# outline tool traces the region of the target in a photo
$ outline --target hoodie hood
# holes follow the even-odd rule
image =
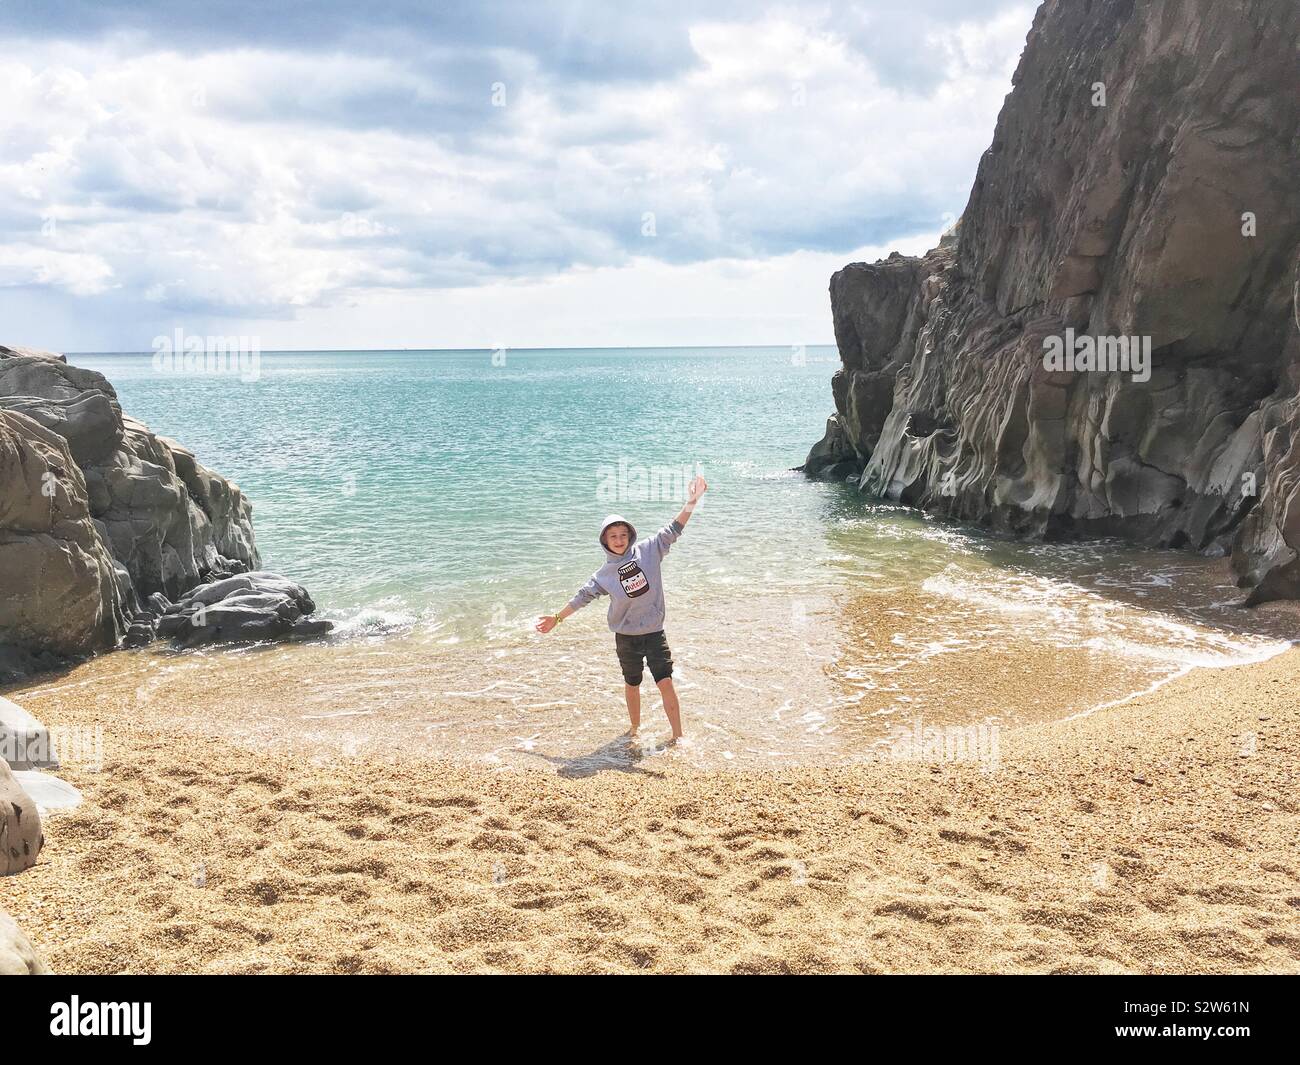
[[[602,523],[598,537],[598,542],[610,560],[620,559],[626,555],[626,551],[622,554],[615,554],[604,546],[604,535],[607,529],[612,525],[621,523],[626,525],[629,530],[629,551],[636,542],[636,530],[630,521],[618,514],[611,514],[606,517]]]

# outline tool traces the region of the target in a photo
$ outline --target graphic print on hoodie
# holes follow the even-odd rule
[[[635,559],[619,566],[617,572],[618,577],[626,594],[631,598],[642,596],[649,591],[649,583],[646,576]]]
[[[663,630],[666,612],[661,570],[661,561],[682,532],[682,526],[675,519],[653,535],[631,543],[624,553],[617,555],[602,546],[607,560],[567,604],[575,611],[601,596],[609,596],[608,626],[611,631],[626,635],[643,635]],[[623,519],[617,519],[629,527],[634,538],[635,530]]]

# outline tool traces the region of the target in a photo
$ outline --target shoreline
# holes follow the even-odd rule
[[[78,810],[53,817],[37,867],[0,885],[0,900],[58,972],[614,972],[1300,972],[1300,857],[1294,793],[1300,756],[1300,711],[1291,695],[1300,679],[1300,648],[1262,662],[1193,672],[1102,713],[1005,730],[996,772],[974,763],[878,760],[845,766],[695,771],[670,752],[619,770],[513,773],[408,755],[397,760],[334,756],[318,765],[181,728],[164,692],[114,721],[101,709],[41,710],[48,726],[112,725],[124,740],[97,774],[72,765],[61,774],[86,797]]]
[[[1051,579],[1045,597],[1019,602],[1016,587],[989,601],[985,585],[1002,572],[987,564],[953,580],[950,565],[936,572],[941,587],[912,594],[891,581],[790,594],[680,596],[669,628],[682,704],[693,725],[686,760],[703,770],[862,763],[917,717],[943,729],[995,724],[1001,729],[1085,717],[1161,689],[1204,667],[1218,671],[1285,653],[1300,617],[1300,604],[1267,604],[1225,619],[1133,587],[1111,597],[1101,586],[1076,597],[1067,576]],[[556,766],[609,757],[609,740],[626,726],[621,683],[601,618],[593,615],[559,633],[539,637],[518,617],[498,618],[475,639],[447,641],[439,630],[329,636],[325,639],[184,651],[158,644],[109,653],[2,689],[47,721],[98,710],[111,740],[117,722],[140,713],[166,716],[180,732],[241,736],[245,746],[372,757],[400,754],[525,768],[545,756]],[[651,689],[644,714],[648,735],[657,737],[661,718]],[[960,629],[968,602],[980,613],[971,632]]]
[[[1227,669],[1243,669],[1264,663],[1300,648],[1300,639],[1285,641],[1283,645],[1246,661],[1222,663],[1218,664],[1206,662],[1188,664],[1181,670],[1163,678],[1158,678],[1146,688],[1115,699],[1104,702],[1085,710],[1060,718],[1061,723],[1081,719],[1111,708],[1122,706],[1145,695],[1151,695],[1170,684],[1195,675],[1198,670],[1217,671]]]

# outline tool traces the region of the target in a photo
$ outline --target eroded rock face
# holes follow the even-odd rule
[[[122,413],[114,388],[100,373],[68,365],[61,355],[18,353],[0,347],[0,410],[17,411],[67,441],[73,459],[81,472],[92,517],[99,523],[112,554],[126,568],[138,596],[145,597],[157,590],[172,598],[198,583],[208,573],[232,559],[257,569],[250,505],[236,486],[201,466],[187,449],[150,431],[146,426]]]
[[[123,626],[130,579],[119,573],[91,515],[86,482],[64,439],[19,412],[0,408],[0,591],[0,642],[63,656],[113,646]]]
[[[863,491],[1019,533],[1044,537],[1117,535],[1149,544],[1227,553],[1256,600],[1300,594],[1300,371],[1300,331],[1293,302],[1300,216],[1295,194],[1300,98],[1294,91],[1300,6],[1288,0],[1207,5],[1188,0],[1095,0],[1090,4],[1048,0],[1039,11],[957,233],[926,256],[847,266],[831,279],[831,299],[842,368],[833,379],[837,436],[814,447],[806,472],[855,469]],[[1095,338],[1150,338],[1149,380],[1138,372],[1056,371],[1044,366],[1045,341],[1069,330]]]
[[[122,413],[115,390],[101,374],[70,365],[58,354],[0,347],[0,610],[0,678],[58,664],[58,659],[114,648],[128,636],[133,644],[152,640],[157,620],[175,600],[212,578],[259,568],[248,501],[235,485],[202,466],[191,452]]]

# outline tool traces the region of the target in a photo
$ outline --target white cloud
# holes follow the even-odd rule
[[[95,295],[106,291],[113,276],[112,267],[97,255],[57,251],[28,245],[0,244],[0,288],[35,285],[61,289],[78,296]]]
[[[415,344],[493,343],[490,336],[449,338],[447,319],[500,323],[490,306],[517,308],[519,332],[571,337],[588,300],[587,321],[623,338],[654,342],[710,321],[754,323],[747,306],[778,323],[809,319],[810,306],[783,303],[762,279],[806,267],[823,300],[827,274],[857,248],[895,246],[961,210],[1033,11],[1025,5],[983,21],[925,22],[926,85],[886,79],[857,39],[821,9],[786,6],[762,14],[702,19],[687,27],[694,61],[657,80],[570,78],[516,45],[478,51],[491,61],[470,62],[449,42],[416,64],[405,56],[242,46],[204,51],[165,50],[137,33],[84,41],[12,42],[6,54],[23,56],[0,69],[0,185],[13,192],[0,205],[0,238],[8,252],[0,279],[0,313],[11,328],[56,305],[59,292],[94,298],[103,340],[86,344],[85,324],[77,324],[78,347],[131,347],[129,329],[149,337],[176,319],[258,322],[296,348],[329,334],[339,343],[368,344],[378,316],[399,331],[421,325]],[[633,313],[648,289],[657,303],[694,307],[670,327],[662,315]],[[494,77],[506,79],[508,107],[491,106]],[[20,286],[50,288],[52,299],[24,300]],[[58,321],[51,336],[25,334],[27,342],[60,346]],[[439,306],[442,320],[423,320],[411,307]],[[654,215],[654,236],[643,235],[646,214]],[[712,311],[690,293],[709,293]]]

